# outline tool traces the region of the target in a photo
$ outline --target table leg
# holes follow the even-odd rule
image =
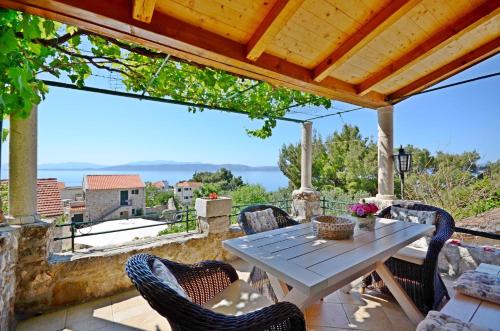
[[[417,324],[424,319],[423,315],[411,299],[400,285],[394,278],[394,276],[388,268],[383,262],[379,262],[377,265],[375,270],[384,282],[384,283],[390,291],[408,317],[413,323]]]
[[[285,301],[293,303],[303,311],[304,311],[308,303],[309,297],[298,290],[293,288],[290,291],[286,283],[280,280],[274,276],[268,273],[268,276],[272,287],[277,298],[279,302]]]
[[[289,290],[287,284],[274,276],[268,273],[268,277],[270,281],[270,283],[276,296],[278,300],[279,301],[283,301],[284,297],[289,293]]]

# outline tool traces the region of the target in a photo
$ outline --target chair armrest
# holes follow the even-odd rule
[[[189,307],[183,307],[182,315],[187,317],[184,319],[176,319],[181,322],[177,326],[183,330],[214,330],[237,331],[270,330],[275,330],[306,331],[305,319],[303,314],[298,307],[291,303],[287,302],[279,302],[279,303],[263,308],[253,312],[238,316],[232,316],[220,314],[204,308],[200,306],[192,305]]]
[[[189,265],[176,263],[168,260],[160,259],[169,268],[192,301],[198,304],[203,304],[209,300],[239,278],[235,269],[230,264],[218,261],[204,261],[194,264]]]
[[[441,214],[441,218],[436,226],[436,230],[429,244],[429,246],[424,264],[431,268],[430,270],[434,270],[434,268],[437,263],[438,256],[446,241],[452,237],[454,230],[454,221],[452,217],[445,214]]]

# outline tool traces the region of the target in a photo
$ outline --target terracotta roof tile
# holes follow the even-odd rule
[[[46,179],[37,179],[37,211],[41,216],[46,217],[53,217],[63,215],[63,211],[60,192],[58,186],[57,179],[53,178]]]
[[[154,182],[151,184],[152,186],[160,189],[164,189],[165,187],[165,185],[163,181],[157,181],[155,182]]]
[[[74,213],[75,212],[84,212],[86,210],[86,206],[80,206],[76,207],[70,207],[70,211]]]
[[[178,182],[176,185],[176,187],[193,187],[198,188],[202,186],[202,183],[200,182],[188,181],[184,181],[182,182]]]
[[[121,189],[140,188],[144,188],[145,186],[142,180],[139,175],[86,175],[84,182],[84,189],[89,190],[98,190]]]

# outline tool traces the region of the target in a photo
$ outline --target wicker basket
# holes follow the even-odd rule
[[[343,217],[331,216],[325,215],[323,216],[317,216],[312,218],[311,223],[312,228],[314,235],[320,238],[325,239],[340,240],[349,238],[353,235],[355,224],[353,220]]]

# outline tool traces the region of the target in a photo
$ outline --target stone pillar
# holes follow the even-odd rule
[[[232,199],[227,197],[221,197],[216,199],[201,198],[197,198],[195,202],[195,207],[198,221],[201,232],[211,234],[221,233],[229,231],[230,225],[230,218],[232,207]]]
[[[378,193],[376,197],[379,199],[392,200],[395,198],[394,193],[393,154],[393,106],[386,106],[378,109]]]
[[[20,230],[19,226],[10,227],[10,226],[0,228],[0,278],[1,282],[0,291],[0,330],[13,330],[15,325],[14,313],[16,289],[16,268],[18,257],[18,242]]]
[[[302,129],[301,154],[301,186],[299,190],[294,190],[292,194],[293,203],[292,214],[299,222],[309,222],[312,216],[321,214],[320,199],[320,193],[314,190],[312,186],[312,122],[304,122]]]
[[[39,218],[37,214],[37,111],[37,106],[34,106],[29,117],[25,119],[11,118],[10,125],[9,167],[9,224],[30,224],[36,222]]]
[[[301,154],[301,189],[312,189],[312,122],[304,122],[302,128]]]

